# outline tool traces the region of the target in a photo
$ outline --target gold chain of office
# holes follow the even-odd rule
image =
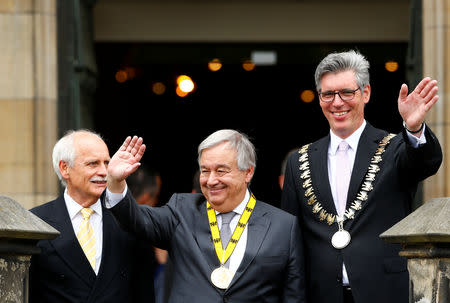
[[[382,160],[382,156],[391,139],[397,135],[393,134],[389,134],[381,140],[377,149],[371,160],[363,182],[355,200],[346,210],[344,214],[344,219],[353,219],[357,211],[361,209],[363,204],[368,200],[368,194],[374,189],[372,184],[375,180],[377,175],[380,170],[379,164]],[[307,204],[311,207],[312,212],[317,215],[320,221],[324,221],[330,225],[336,222],[336,215],[325,210],[320,202],[317,200],[311,178],[308,151],[310,144],[306,144],[299,149],[300,175],[300,181],[302,186],[305,191],[305,196],[307,200]]]

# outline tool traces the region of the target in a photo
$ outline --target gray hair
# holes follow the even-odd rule
[[[321,80],[324,75],[328,73],[335,73],[342,72],[350,70],[354,71],[356,81],[362,92],[363,88],[370,84],[369,67],[370,65],[366,58],[360,53],[353,50],[339,53],[332,53],[326,56],[319,64],[316,69],[315,74],[315,82],[317,91],[320,92],[321,88]]]
[[[206,139],[201,142],[198,148],[198,160],[199,166],[202,152],[204,149],[213,147],[220,144],[224,142],[228,143],[230,147],[236,149],[237,153],[237,163],[239,170],[247,170],[252,166],[256,169],[256,154],[254,146],[250,141],[246,135],[237,131],[229,129],[222,129],[224,130],[219,130],[209,135]]]
[[[66,181],[62,177],[59,168],[60,161],[63,161],[67,163],[69,167],[73,167],[76,155],[76,152],[74,144],[74,139],[77,134],[84,133],[88,133],[96,136],[103,140],[101,136],[98,134],[89,130],[71,130],[67,131],[65,135],[61,138],[58,141],[55,145],[53,149],[52,157],[52,161],[54,170],[58,177],[63,187],[66,187],[67,185]]]

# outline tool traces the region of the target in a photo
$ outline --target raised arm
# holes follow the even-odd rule
[[[426,77],[420,82],[412,92],[408,96],[408,86],[405,84],[402,85],[399,93],[398,102],[398,106],[399,112],[405,123],[408,130],[415,131],[421,129],[421,131],[412,134],[419,138],[423,130],[421,127],[424,122],[426,114],[439,98],[437,94],[438,88],[436,80]]]
[[[125,179],[134,172],[135,172],[140,165],[140,161],[142,158],[146,148],[141,137],[134,136],[132,139],[129,135],[125,140],[119,150],[114,154],[109,163],[108,168],[108,178],[107,185],[109,190],[113,193],[122,193],[126,184]]]

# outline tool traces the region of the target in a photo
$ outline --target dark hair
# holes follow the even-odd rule
[[[142,166],[138,170],[129,176],[126,181],[129,189],[135,198],[136,198],[145,193],[149,193],[153,197],[159,194],[160,190],[160,185],[157,180],[160,176],[159,172],[153,168],[147,168]]]

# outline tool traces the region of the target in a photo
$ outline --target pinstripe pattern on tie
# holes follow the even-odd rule
[[[95,270],[96,256],[96,249],[95,238],[92,226],[89,221],[90,217],[94,211],[89,208],[83,208],[81,211],[83,218],[79,231],[77,235],[78,240],[88,260],[94,270]]]

